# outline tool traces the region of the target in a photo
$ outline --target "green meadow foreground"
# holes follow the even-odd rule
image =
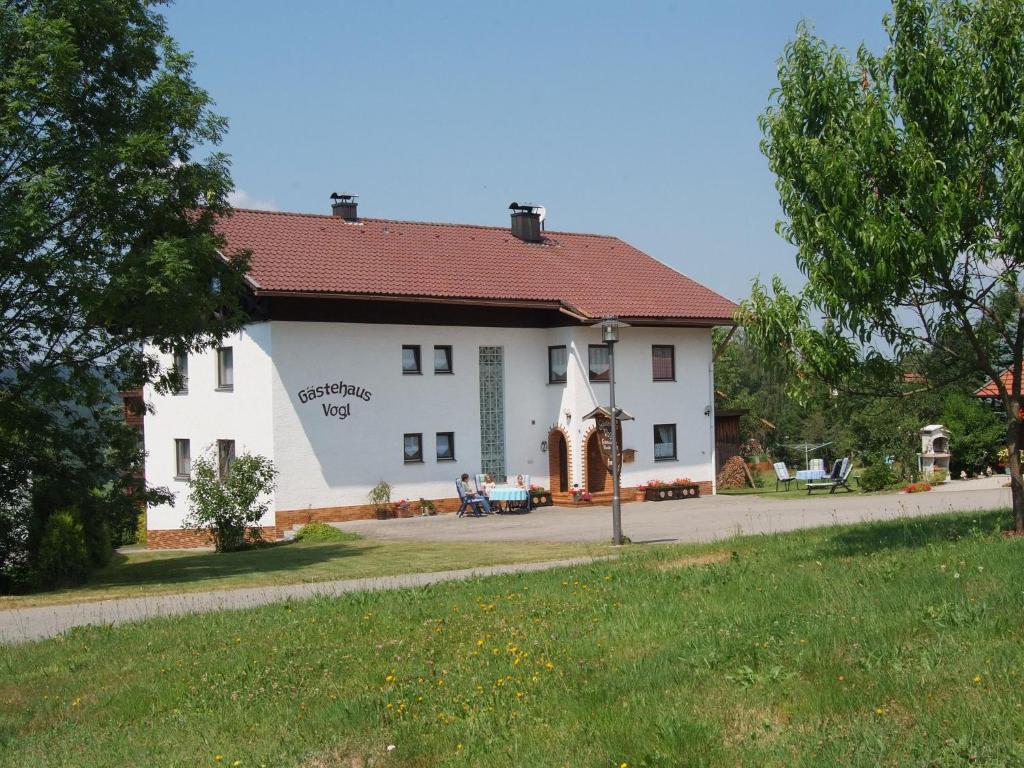
[[[412,541],[379,541],[359,538],[349,534],[351,540],[340,542],[285,542],[258,549],[220,554],[205,550],[133,551],[117,555],[111,565],[93,574],[85,584],[72,588],[14,596],[0,596],[0,622],[3,609],[62,604],[108,599],[239,588],[257,588],[277,585],[382,576],[560,559],[593,554],[608,554],[608,547],[590,544],[422,542]]]
[[[623,766],[735,765],[756,766],[1003,766],[1024,764],[1024,540],[1000,536],[1008,513],[911,520],[732,540],[718,545],[632,547],[620,560],[546,572],[148,622],[116,628],[77,630],[55,640],[4,649],[0,655],[0,766],[525,766]]]

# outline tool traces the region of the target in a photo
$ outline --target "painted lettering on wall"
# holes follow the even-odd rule
[[[300,403],[309,403],[330,396],[337,396],[347,400],[352,398],[368,402],[372,400],[372,392],[362,387],[346,383],[342,380],[334,382],[327,382],[321,385],[310,385],[299,390],[297,394]],[[345,402],[340,404],[335,402],[324,402],[320,404],[324,417],[343,420],[351,415],[352,402]]]

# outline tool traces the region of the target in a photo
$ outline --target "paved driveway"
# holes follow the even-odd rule
[[[958,511],[987,510],[1010,506],[1010,490],[1001,487],[1006,478],[997,477],[975,480],[950,482],[929,492],[914,494],[862,495],[858,493],[816,494],[793,499],[773,499],[770,493],[764,496],[719,496],[654,503],[630,502],[622,505],[623,532],[635,542],[669,541],[702,542],[740,534],[779,532],[801,528]],[[550,542],[609,541],[611,537],[610,506],[576,508],[548,507],[523,515],[495,515],[478,518],[459,518],[450,514],[424,518],[354,521],[334,525],[369,537],[451,541],[546,541]]]

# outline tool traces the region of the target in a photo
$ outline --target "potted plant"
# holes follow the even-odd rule
[[[634,500],[639,502],[647,500],[647,493],[646,495],[647,485],[640,485],[635,487],[634,492]]]
[[[542,486],[531,484],[529,491],[533,507],[551,506],[553,503],[552,494]]]
[[[428,516],[437,514],[435,502],[420,497],[418,504],[421,516]]]
[[[391,494],[392,488],[390,484],[381,479],[371,490],[367,497],[370,503],[374,508],[376,519],[388,519],[391,515]]]
[[[401,499],[395,504],[394,511],[394,516],[398,518],[407,518],[412,517],[412,512],[409,501],[406,499]]]

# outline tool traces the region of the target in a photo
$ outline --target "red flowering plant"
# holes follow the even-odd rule
[[[692,485],[693,481],[687,477],[683,477],[681,478],[677,478],[673,481],[672,485]]]
[[[664,481],[656,479],[651,480],[647,481],[646,485],[641,487],[652,488],[662,488],[669,487],[670,484]]]
[[[926,482],[911,483],[903,487],[903,492],[908,493],[915,493],[928,491],[932,490],[932,486]]]

